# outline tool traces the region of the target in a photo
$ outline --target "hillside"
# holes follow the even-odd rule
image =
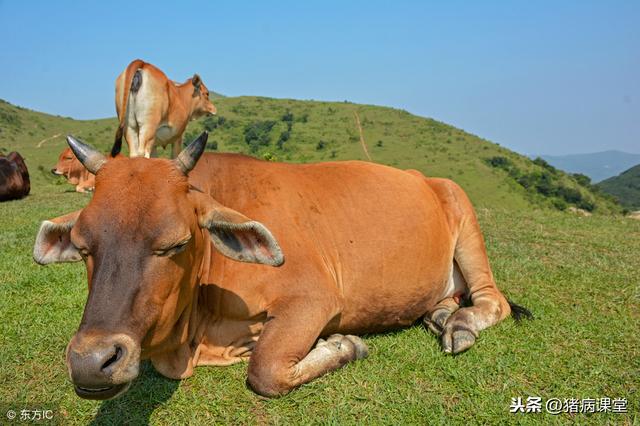
[[[544,162],[537,162],[473,135],[432,119],[419,117],[397,109],[340,102],[325,102],[249,97],[222,98],[214,99],[220,115],[191,122],[187,132],[188,141],[204,129],[210,130],[209,150],[247,153],[265,159],[298,162],[356,159],[373,161],[405,169],[418,169],[426,175],[452,178],[466,190],[474,203],[480,207],[498,206],[511,209],[527,209],[533,207],[563,209],[571,205],[603,213],[620,212],[620,207],[585,182],[551,167]],[[82,121],[35,112],[2,102],[0,106],[0,149],[21,151],[26,158],[34,179],[34,194],[38,192],[38,183],[52,180],[47,171],[55,164],[58,154],[65,147],[64,134],[72,133],[105,151],[110,148],[116,128],[116,119],[90,120]]]
[[[32,192],[26,199],[1,203],[0,230],[0,315],[3,319],[0,334],[2,352],[0,398],[9,408],[38,407],[53,410],[55,424],[293,424],[316,422],[343,424],[436,424],[440,423],[465,424],[472,418],[487,424],[503,424],[505,420],[534,419],[529,423],[633,424],[638,409],[638,341],[637,254],[640,249],[640,222],[617,215],[596,214],[586,218],[531,206],[550,206],[559,192],[571,196],[570,188],[596,200],[596,213],[611,205],[572,178],[539,160],[534,162],[498,146],[438,122],[391,109],[339,103],[325,103],[247,98],[216,100],[221,116],[192,123],[189,133],[211,128],[210,149],[241,151],[293,161],[339,158],[365,158],[353,113],[357,111],[369,154],[375,160],[450,176],[461,182],[475,202],[489,257],[498,286],[508,298],[533,310],[535,319],[518,324],[510,318],[484,332],[472,350],[454,357],[443,355],[439,339],[420,326],[363,337],[369,347],[369,357],[303,386],[285,397],[266,400],[246,387],[247,362],[226,367],[198,367],[191,378],[179,381],[165,378],[147,361],[142,362],[139,376],[125,395],[112,401],[91,401],[78,398],[69,381],[64,355],[68,342],[78,328],[88,295],[86,269],[82,262],[40,266],[32,260],[33,241],[42,220],[83,208],[92,195],[75,193],[72,187],[49,173],[65,143],[60,133],[74,132],[106,151],[111,146],[116,120],[77,121],[21,109],[0,102],[0,148],[21,150],[32,172]],[[628,413],[568,413],[508,414],[510,399],[519,395],[540,397],[543,404],[553,398],[628,398]],[[539,190],[557,194],[545,198]]]
[[[631,210],[640,210],[640,163],[617,176],[604,180],[597,185],[602,189],[602,191],[612,195],[625,207]]]
[[[603,180],[617,175],[636,164],[640,163],[640,154],[635,154],[613,150],[603,152],[557,156],[542,155],[541,157],[550,164],[562,170],[572,173],[580,173],[589,176],[593,182],[599,182]]]

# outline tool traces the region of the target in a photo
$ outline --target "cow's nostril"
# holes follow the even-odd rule
[[[115,346],[115,350],[112,356],[102,365],[101,370],[103,370],[107,369],[112,365],[118,362],[122,357],[123,351],[121,347],[119,346]]]

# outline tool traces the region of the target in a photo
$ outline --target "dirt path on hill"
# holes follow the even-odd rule
[[[360,139],[360,143],[365,154],[368,160],[368,161],[372,161],[367,148],[363,134],[363,132],[359,117],[357,111],[354,111],[354,115],[355,117],[356,123],[359,133]]]
[[[58,137],[62,136],[62,133],[59,133],[47,138],[46,138],[42,140],[37,144],[37,148],[40,148],[46,141],[57,138]]]

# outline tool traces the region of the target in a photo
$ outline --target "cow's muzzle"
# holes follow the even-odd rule
[[[79,332],[74,337],[67,348],[66,359],[70,378],[74,385],[76,394],[82,398],[102,400],[113,398],[125,392],[133,379],[137,377],[139,371],[140,355],[140,346],[129,336],[125,334],[109,334],[94,332]]]
[[[57,168],[53,168],[52,170],[51,168],[51,173],[54,175],[58,176],[63,174],[62,172],[58,172]]]

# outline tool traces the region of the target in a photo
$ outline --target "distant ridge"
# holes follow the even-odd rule
[[[603,191],[612,195],[625,207],[632,210],[640,210],[640,163],[617,176],[605,180],[599,183],[598,186]]]
[[[558,156],[542,155],[541,157],[555,167],[570,173],[581,173],[590,177],[593,182],[599,182],[610,177],[616,176],[633,166],[640,163],[640,154],[629,153],[616,150],[608,150],[600,152],[581,154],[574,154]]]

